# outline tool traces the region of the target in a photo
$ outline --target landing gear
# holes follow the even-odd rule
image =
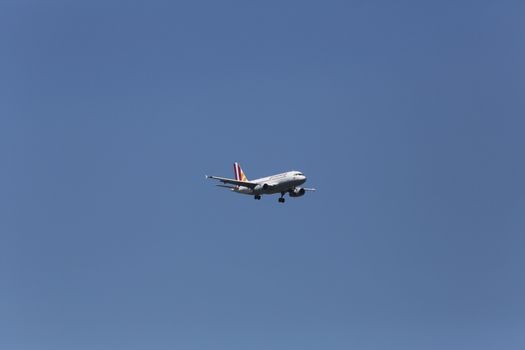
[[[286,192],[281,192],[281,196],[278,200],[279,203],[285,203],[285,199],[284,196]]]
[[[259,195],[255,195],[254,198],[256,200],[260,200],[261,198],[261,196]]]

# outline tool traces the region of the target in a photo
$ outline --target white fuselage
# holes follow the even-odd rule
[[[283,173],[249,181],[259,184],[262,187],[267,184],[267,188],[253,189],[246,187],[240,186],[232,190],[238,193],[250,195],[272,194],[286,192],[292,190],[306,182],[306,176],[298,171],[291,171]]]

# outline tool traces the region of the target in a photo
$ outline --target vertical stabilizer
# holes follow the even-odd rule
[[[235,179],[238,181],[248,181],[247,177],[245,175],[239,163],[235,162],[234,165],[234,171]]]

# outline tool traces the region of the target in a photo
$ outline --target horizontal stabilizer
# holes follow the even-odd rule
[[[219,184],[215,186],[225,188],[231,189],[235,189],[237,187],[232,186],[222,185]]]

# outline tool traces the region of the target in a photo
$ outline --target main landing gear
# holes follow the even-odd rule
[[[285,192],[283,192],[282,191],[281,196],[278,200],[279,203],[285,203],[285,197],[284,199]],[[261,195],[254,195],[254,199],[256,200],[260,200],[261,199]]]

